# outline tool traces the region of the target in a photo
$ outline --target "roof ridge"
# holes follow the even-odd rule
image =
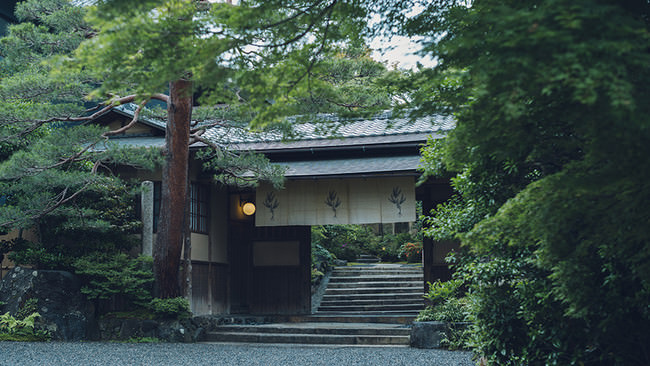
[[[399,113],[397,117],[393,117],[394,110],[387,110],[368,118],[361,117],[343,118],[333,113],[323,113],[315,115],[311,120],[299,121],[304,115],[288,116],[286,122],[295,122],[292,133],[286,135],[280,128],[263,131],[255,131],[245,127],[229,126],[231,127],[215,126],[206,130],[205,137],[228,143],[255,143],[291,141],[316,141],[362,137],[381,137],[440,132],[449,131],[455,127],[455,122],[453,116],[437,114],[411,117],[407,110],[405,114]],[[166,129],[166,121],[142,116],[138,119],[144,123],[160,129]],[[132,103],[127,103],[113,108],[118,112],[132,116],[137,107]],[[242,132],[234,135],[228,132],[235,128]],[[328,123],[333,124],[327,128]],[[318,119],[324,116],[328,118]]]

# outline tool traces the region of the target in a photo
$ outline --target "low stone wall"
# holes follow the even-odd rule
[[[92,338],[95,331],[94,310],[92,303],[88,302],[79,290],[81,286],[78,278],[69,272],[59,271],[36,270],[22,267],[14,267],[0,283],[0,302],[6,303],[0,309],[0,313],[8,312],[15,315],[28,299],[37,299],[37,310],[41,316],[38,322],[38,327],[49,331],[54,340],[77,341]]]
[[[204,333],[224,324],[259,324],[277,321],[276,317],[264,316],[209,315],[180,320],[152,320],[125,318],[96,318],[93,306],[81,293],[79,279],[70,272],[38,270],[20,267],[14,267],[0,282],[0,302],[4,303],[0,308],[0,315],[9,312],[14,316],[29,299],[37,299],[37,310],[41,315],[37,327],[49,331],[53,340],[74,341],[90,340],[95,341],[121,340],[127,341],[145,337],[158,339],[165,342],[194,342],[202,340]]]
[[[435,348],[441,348],[441,341],[447,337],[451,329],[458,331],[467,327],[469,323],[455,323],[451,324],[446,322],[432,321],[425,322],[413,322],[411,329],[410,342],[411,347],[432,349]]]
[[[201,339],[204,329],[198,326],[192,319],[174,320],[155,320],[107,318],[98,320],[99,328],[99,340],[119,340],[123,341],[134,340],[145,337],[158,339],[164,342],[182,342],[186,343],[195,342]]]

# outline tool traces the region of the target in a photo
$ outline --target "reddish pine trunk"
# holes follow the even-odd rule
[[[188,232],[185,211],[187,206],[188,188],[189,137],[192,106],[191,81],[180,79],[170,83],[170,96],[168,106],[168,119],[166,135],[166,146],[164,150],[165,162],[162,170],[161,203],[157,235],[154,251],[154,271],[156,296],[163,298],[177,297],[182,295],[181,290],[180,267],[183,241]]]

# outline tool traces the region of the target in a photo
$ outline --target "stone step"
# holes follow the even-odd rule
[[[362,254],[357,258],[356,262],[363,263],[378,263],[382,260],[381,259],[372,255]]]
[[[332,270],[332,276],[349,276],[372,275],[418,275],[422,276],[423,273],[421,269],[418,270],[400,269],[383,270],[373,269],[362,270],[356,269],[352,269],[348,270]]]
[[[370,299],[354,300],[324,300],[320,302],[320,307],[335,306],[366,306],[397,305],[424,305],[424,299],[378,299],[368,298]]]
[[[229,342],[319,344],[362,345],[405,345],[409,344],[410,328],[401,323],[393,322],[332,322],[333,317],[322,317],[318,318],[306,317],[295,319],[302,322],[281,323],[252,325],[223,325],[207,333],[203,340],[209,342]]]
[[[360,253],[359,258],[377,258],[376,256],[369,254],[361,254]]]
[[[318,323],[322,322],[329,323],[333,322],[338,323],[356,323],[379,324],[409,324],[414,320],[418,313],[404,312],[376,312],[375,314],[371,314],[355,312],[351,312],[346,314],[326,313],[320,313],[312,315],[300,316],[293,316],[288,318],[287,320],[293,322],[301,322]]]
[[[423,288],[422,282],[418,281],[408,281],[404,282],[394,281],[377,281],[369,282],[371,281],[363,282],[336,282],[331,279],[328,285],[327,289],[354,288],[384,288],[388,287],[392,288],[396,287],[405,288]],[[383,289],[385,293],[391,290]]]
[[[380,259],[376,258],[378,259],[357,259],[356,262],[359,263],[379,263],[380,261]]]
[[[404,317],[410,319],[406,322],[412,322],[419,313],[421,309],[419,310],[376,310],[354,311],[318,311],[314,316],[323,316],[346,317],[352,317],[352,318],[360,316],[375,317]]]
[[[358,323],[340,323],[330,322],[326,323],[320,322],[313,323],[307,322],[302,323],[280,323],[253,325],[223,325],[218,327],[214,332],[225,332],[230,333],[234,332],[251,333],[299,334],[314,334],[337,335],[410,335],[410,328],[404,325],[398,324]]]
[[[420,273],[420,275],[371,275],[349,276],[330,276],[330,283],[349,282],[401,282],[416,281],[419,283],[423,282],[423,277]]]
[[[357,295],[384,294],[389,294],[391,295],[396,294],[413,293],[413,291],[423,290],[421,283],[417,286],[413,286],[393,287],[389,286],[379,287],[358,287],[350,286],[332,287],[328,286],[325,293],[325,296],[332,295],[352,295],[359,294]]]
[[[406,270],[408,271],[413,270],[417,270],[422,271],[423,266],[419,265],[385,264],[379,263],[374,264],[356,264],[341,266],[336,266],[332,269],[336,271],[340,270],[344,271],[349,270],[383,270],[387,271],[402,270]]]
[[[393,293],[383,291],[379,293],[371,293],[361,294],[357,293],[341,294],[327,294],[327,293],[323,296],[321,301],[333,301],[337,300],[339,301],[360,300],[373,299],[371,300],[386,299],[386,300],[393,299],[410,299],[414,301],[421,301],[423,298],[423,292],[415,292]]]
[[[409,345],[410,336],[406,335],[339,335],[305,334],[263,333],[219,332],[210,332],[206,334],[205,341],[210,342],[227,342],[250,343],[275,343],[298,344],[359,345],[400,345],[405,346]]]
[[[424,307],[423,303],[421,304],[390,304],[374,305],[376,304],[368,305],[323,305],[319,306],[317,314],[324,311],[331,312],[342,312],[342,313],[355,311],[356,312],[388,311],[421,311]]]

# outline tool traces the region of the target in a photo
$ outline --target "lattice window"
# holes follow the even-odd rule
[[[192,183],[190,187],[190,230],[193,232],[203,233],[208,234],[209,209],[209,190],[207,185]]]

